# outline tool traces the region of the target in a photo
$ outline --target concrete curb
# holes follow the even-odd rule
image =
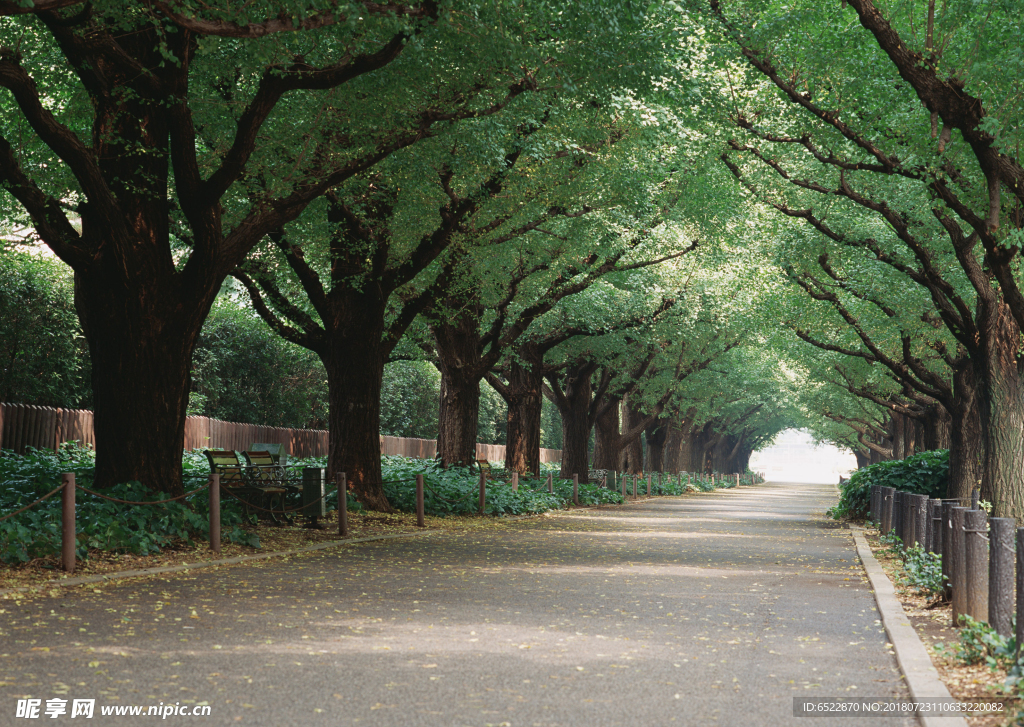
[[[853,535],[858,555],[869,579],[878,607],[879,612],[912,698],[917,699],[939,699],[955,701],[939,677],[928,653],[896,597],[894,586],[874,556],[864,536],[864,529],[853,525],[848,526]],[[917,713],[922,727],[967,727],[967,721],[961,716],[930,716],[923,713]]]
[[[60,587],[66,587],[178,572],[216,566],[242,563],[252,561],[298,554],[359,543],[425,535],[440,531],[434,530],[425,530],[416,532],[392,534],[350,539],[331,541],[296,549],[214,560],[194,563],[134,570],[75,578],[50,580],[37,585],[18,587],[0,590],[0,596],[22,592],[38,591]]]

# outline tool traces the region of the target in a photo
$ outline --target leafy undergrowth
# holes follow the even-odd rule
[[[142,555],[157,553],[172,543],[209,539],[209,506],[206,491],[202,490],[183,500],[152,505],[138,506],[108,501],[79,490],[76,494],[77,558],[86,561],[95,550]],[[71,446],[56,451],[34,450],[19,457],[6,452],[0,459],[0,514],[6,514],[32,502],[60,485],[62,473],[75,472],[76,483],[111,497],[132,501],[149,501],[166,499],[137,483],[124,483],[108,488],[98,488],[93,485],[94,463],[92,451]],[[22,563],[59,555],[61,544],[61,499],[58,493],[22,513],[0,523],[0,563]],[[223,502],[221,510],[222,536],[230,543],[258,545],[258,541],[242,527],[245,518],[235,502]],[[206,480],[206,473],[198,477],[186,467],[185,482],[186,491],[200,487]]]
[[[336,513],[329,511],[325,530],[310,530],[297,524],[277,526],[245,516],[236,500],[221,498],[222,554],[214,557],[208,547],[208,496],[204,488],[209,470],[205,456],[199,451],[183,453],[183,471],[186,491],[198,490],[184,500],[151,505],[129,505],[107,501],[79,490],[76,500],[78,538],[76,575],[94,575],[141,568],[189,563],[253,553],[255,547],[273,553],[337,539]],[[482,527],[501,516],[537,514],[572,506],[572,481],[558,477],[558,465],[542,465],[540,478],[520,477],[517,491],[512,491],[510,474],[498,465],[491,466],[484,517],[479,516],[479,472],[476,467],[443,469],[436,461],[387,456],[382,458],[385,493],[398,512],[393,514],[365,513],[353,498],[349,498],[351,537],[361,537],[415,530],[415,475],[425,475],[425,508],[430,528],[453,529]],[[93,486],[94,452],[66,445],[57,452],[37,450],[18,457],[7,451],[0,458],[0,516],[12,512],[59,486],[62,472],[75,472],[76,483],[126,501],[147,501],[164,499],[135,482],[101,490]],[[58,494],[0,524],[0,589],[44,582],[59,575],[61,502]],[[623,504],[621,489],[580,482],[577,494],[581,507]],[[651,496],[671,496],[716,489],[710,485],[653,477]],[[298,477],[303,467],[326,467],[324,457],[291,462],[288,469]],[[638,482],[637,495],[646,496],[647,484],[645,478]],[[552,475],[552,492],[548,493],[547,476]],[[728,481],[718,486],[735,486]]]
[[[1018,691],[1021,684],[1007,686],[1007,669],[1013,666],[997,657],[997,652],[1008,653],[1006,644],[997,645],[999,638],[988,629],[969,624],[969,628],[957,630],[951,626],[951,606],[939,600],[934,589],[934,556],[927,560],[919,549],[910,558],[911,568],[907,568],[892,541],[880,538],[877,530],[867,529],[866,534],[874,555],[895,586],[896,594],[903,608],[929,653],[941,679],[955,699],[964,702],[1003,701],[1007,710],[1003,714],[973,715],[966,718],[970,727],[1002,727],[1019,724],[1024,703]]]

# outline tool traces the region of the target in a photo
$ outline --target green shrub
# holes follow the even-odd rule
[[[948,485],[949,465],[949,450],[934,450],[920,453],[906,459],[879,463],[861,469],[853,473],[849,479],[840,486],[840,500],[827,514],[835,519],[858,519],[866,517],[870,499],[870,489],[874,484],[908,492],[927,495],[932,498],[944,497]]]
[[[905,578],[909,585],[919,593],[926,595],[936,595],[943,590],[945,581],[942,572],[941,556],[926,552],[918,545],[905,551],[904,558]]]
[[[439,516],[478,513],[479,509],[479,473],[475,467],[453,467],[445,469],[435,460],[417,460],[394,456],[386,456],[381,459],[385,493],[393,507],[401,511],[410,512],[415,510],[415,475],[424,474],[424,508],[426,513]],[[510,478],[502,467],[494,466],[487,487],[485,513],[493,515],[513,515],[542,512],[567,506],[572,499],[572,481],[553,477],[553,493],[547,493],[546,474],[539,478],[520,477],[518,491],[513,492],[509,482]],[[586,483],[579,483],[578,494],[580,504],[591,505],[622,502],[621,494]]]
[[[156,553],[175,540],[209,539],[208,499],[205,489],[183,500],[155,505],[136,506],[112,502],[78,490],[76,495],[77,559],[87,559],[89,548],[143,554]],[[20,457],[6,450],[0,458],[0,516],[26,505],[59,486],[62,472],[75,472],[76,483],[115,498],[136,501],[164,499],[135,481],[100,490],[93,485],[94,463],[92,451],[72,446],[63,446],[60,451],[31,450]],[[28,510],[0,523],[0,561],[7,563],[26,562],[35,558],[58,555],[61,548],[61,499],[58,493]],[[235,503],[224,500],[221,511],[222,534],[229,540],[259,547],[258,538],[240,527],[244,520],[240,507]],[[194,489],[206,481],[206,471],[197,476],[186,464],[186,490]]]

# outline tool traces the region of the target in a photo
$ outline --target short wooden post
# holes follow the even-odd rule
[[[485,474],[481,471],[479,478],[479,515],[485,515],[486,485],[486,479]]]
[[[221,553],[221,533],[220,500],[219,474],[211,474],[208,479],[209,485],[208,489],[209,505],[209,526],[210,548],[215,554]]]
[[[880,514],[880,527],[882,535],[887,535],[891,528],[892,496],[892,488],[886,487],[881,487]]]
[[[627,477],[625,473],[623,473],[623,477],[621,479],[621,491],[624,502],[627,497]]]
[[[926,495],[916,495],[916,520],[915,531],[917,542],[925,552],[927,552],[928,538],[928,530],[930,521],[929,504],[929,497]]]
[[[1015,518],[992,518],[988,521],[990,525],[989,562],[989,591],[988,595],[989,615],[989,623],[1002,637],[1011,636],[1011,616],[1013,611],[1014,577],[1014,551],[1013,547]]]
[[[517,492],[519,484],[519,472],[513,472],[511,482],[511,488],[513,492]]]
[[[945,600],[952,601],[952,595],[953,544],[952,525],[952,508],[956,506],[954,500],[943,500],[942,504],[940,528],[942,532],[941,539],[942,549],[941,556],[943,579],[943,593]]]
[[[926,551],[932,553],[941,553],[941,548],[939,544],[940,530],[939,525],[941,521],[941,499],[928,499],[927,508],[928,527]]]
[[[608,489],[607,484],[607,474],[605,474],[602,479],[602,483],[601,485],[602,489]]]
[[[578,490],[579,482],[578,474],[574,473],[572,478],[573,486],[573,503],[578,506],[579,504]]]
[[[421,474],[416,475],[416,507],[417,527],[425,527],[424,514],[424,476]]]
[[[553,473],[549,473],[547,477],[547,488],[549,493],[553,493]]]
[[[652,474],[648,472],[647,477],[647,496],[650,497],[651,495],[652,478]]]
[[[337,474],[338,498],[339,526],[339,535],[342,537],[348,537],[349,533],[348,526],[347,499],[347,476],[345,472],[341,472]]]
[[[950,552],[952,561],[951,566],[952,612],[952,623],[953,627],[959,627],[959,615],[966,613],[966,582],[964,564],[964,514],[969,508],[956,506],[952,507]]]
[[[988,561],[988,545],[986,541],[987,521],[987,513],[980,509],[967,510],[964,516],[965,542],[964,548],[966,583],[966,613],[979,621],[987,622],[989,618],[988,587],[989,566]]]
[[[62,561],[62,570],[69,574],[74,572],[76,564],[76,509],[75,504],[76,498],[75,473],[63,473],[62,478]]]

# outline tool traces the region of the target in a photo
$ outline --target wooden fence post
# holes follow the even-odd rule
[[[416,475],[416,507],[417,527],[425,527],[424,514],[424,476],[421,474]]]
[[[209,526],[210,549],[216,554],[220,554],[221,550],[221,534],[219,474],[210,474],[208,478]]]
[[[348,537],[349,532],[348,527],[347,498],[347,476],[345,472],[341,472],[336,475],[338,490],[339,535],[342,537]]]
[[[482,470],[479,477],[479,515],[485,515],[486,485],[486,476]]]
[[[76,493],[74,473],[65,473],[61,476],[64,487],[62,491],[62,565],[63,571],[70,574],[74,572],[76,563],[76,518],[75,499]]]
[[[1011,616],[1013,612],[1014,580],[1014,557],[1013,546],[1015,518],[991,518],[989,522],[990,526],[989,569],[989,623],[1002,637],[1009,637],[1011,633]]]
[[[959,628],[959,615],[966,613],[966,589],[964,563],[964,515],[969,508],[954,506],[951,510],[951,524],[950,553],[952,560],[950,575],[952,594],[952,627]]]
[[[647,476],[647,496],[649,497],[651,496],[652,478],[652,473],[649,472]]]
[[[514,471],[512,474],[511,487],[513,492],[517,492],[519,484],[519,473]]]
[[[549,493],[553,493],[553,473],[549,473],[547,479],[547,487]]]
[[[966,613],[978,621],[989,622],[988,586],[989,567],[988,560],[988,544],[985,537],[987,530],[987,514],[984,510],[972,509],[964,513],[964,548],[966,584]]]

